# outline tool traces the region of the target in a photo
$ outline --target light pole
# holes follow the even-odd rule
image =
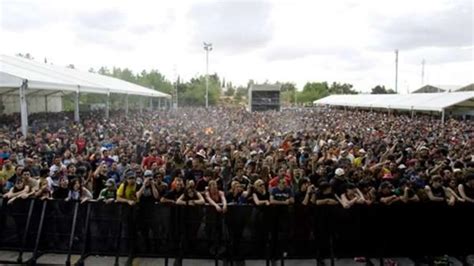
[[[208,43],[204,42],[204,49],[206,52],[206,94],[205,98],[206,108],[207,110],[209,102],[208,104],[209,88],[208,74],[209,56],[209,52],[212,51],[213,47],[212,48],[212,43]]]

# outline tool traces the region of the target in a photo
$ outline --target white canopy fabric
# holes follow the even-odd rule
[[[347,95],[331,95],[313,102],[317,105],[328,105],[353,107],[378,108],[423,111],[436,111],[441,112],[446,109],[457,106],[461,107],[474,108],[474,92],[453,92],[449,93],[432,93],[410,94],[369,94]]]
[[[61,91],[65,93],[69,93],[79,91],[79,92],[105,94],[112,93],[143,96],[166,98],[171,98],[170,95],[125,81],[115,78],[94,73],[86,72],[59,66],[51,65],[17,57],[2,55],[0,57],[0,94],[9,94],[18,95],[18,89],[22,84],[24,80],[28,80],[28,94],[34,93],[37,94],[48,94],[52,91]]]

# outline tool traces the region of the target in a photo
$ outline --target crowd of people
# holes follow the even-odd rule
[[[75,123],[69,113],[39,114],[31,118],[33,126],[27,136],[23,136],[18,129],[18,118],[5,116],[0,125],[0,187],[4,200],[9,204],[16,200],[34,197],[41,199],[58,199],[70,201],[103,201],[110,204],[118,202],[132,205],[150,202],[167,204],[196,205],[209,204],[219,212],[225,213],[229,204],[280,205],[339,205],[346,208],[359,204],[408,204],[412,202],[434,201],[454,205],[462,202],[474,203],[474,175],[473,122],[451,119],[442,124],[439,118],[426,115],[411,116],[403,114],[322,108],[313,108],[273,112],[251,113],[239,108],[219,108],[205,109],[198,108],[147,112],[131,112],[127,118],[121,112],[112,112],[108,121],[99,113],[81,114],[82,123]]]

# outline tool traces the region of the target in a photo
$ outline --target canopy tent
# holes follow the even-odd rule
[[[0,95],[9,95],[19,96],[21,117],[22,117],[22,132],[26,135],[27,127],[27,106],[26,99],[27,95],[43,96],[47,97],[56,93],[69,94],[75,94],[75,119],[79,122],[79,97],[80,93],[91,93],[104,94],[110,96],[111,93],[119,94],[171,99],[171,95],[167,94],[141,86],[115,78],[102,75],[59,66],[51,65],[17,57],[2,55],[0,57]],[[125,103],[126,112],[128,112],[128,96]],[[109,99],[107,102],[106,116],[108,116]]]
[[[464,108],[472,110],[474,109],[474,92],[453,92],[451,93],[432,93],[410,94],[369,94],[347,95],[331,95],[321,99],[314,101],[314,105],[321,105],[344,106],[351,107],[374,108],[379,108],[397,110],[428,111],[442,112],[444,120],[444,111],[453,108]]]

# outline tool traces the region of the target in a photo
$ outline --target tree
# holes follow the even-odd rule
[[[227,86],[226,90],[224,94],[226,96],[230,96],[228,97],[234,96],[236,90],[232,87],[231,86]]]
[[[337,82],[333,82],[329,88],[329,94],[358,94],[358,92],[352,89],[354,85],[346,83],[341,84]]]
[[[372,88],[371,93],[372,94],[393,94],[397,93],[392,89],[388,89],[388,90],[384,87],[386,86],[380,85],[375,86],[377,87]]]
[[[325,97],[329,95],[329,88],[327,82],[309,82],[305,84],[305,85],[302,92],[297,94],[297,99],[298,103],[307,103],[312,102],[318,99]]]
[[[243,98],[247,96],[249,88],[247,87],[246,87],[241,86],[237,87],[234,98],[235,101],[240,102],[244,99]]]
[[[295,93],[297,93],[297,91],[296,84],[291,82],[286,82],[280,83],[282,82],[277,82],[276,84],[281,86],[281,97],[283,101],[292,104],[290,103],[294,103],[295,99]]]

